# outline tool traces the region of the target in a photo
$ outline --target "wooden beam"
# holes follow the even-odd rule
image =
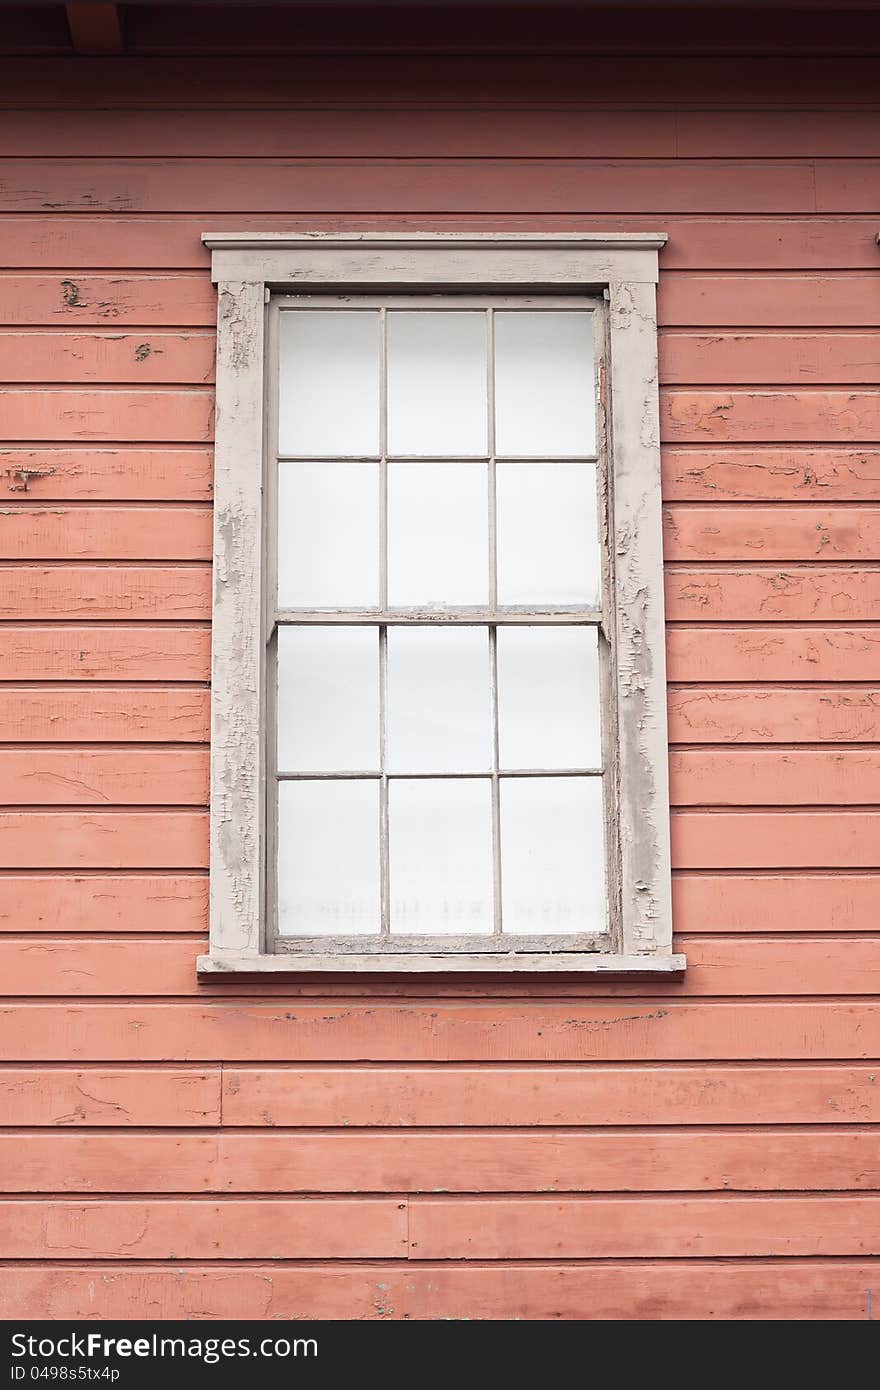
[[[75,52],[85,54],[106,54],[123,53],[124,45],[118,4],[95,0],[74,0],[65,6],[72,44]]]

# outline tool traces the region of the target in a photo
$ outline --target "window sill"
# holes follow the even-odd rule
[[[646,956],[600,953],[561,952],[557,953],[463,954],[455,955],[410,952],[405,954],[341,954],[337,955],[295,954],[260,955],[245,959],[217,954],[201,956],[197,961],[198,975],[204,977],[274,974],[294,975],[319,973],[372,974],[454,974],[469,973],[500,974],[516,973],[632,975],[679,975],[686,969],[686,957],[681,954]]]

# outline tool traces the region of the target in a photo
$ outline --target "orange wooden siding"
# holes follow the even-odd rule
[[[839,71],[823,57],[689,55],[686,25],[671,57],[625,53],[597,67],[578,50],[530,55],[522,35],[506,55],[454,54],[439,34],[418,53],[394,54],[359,27],[361,53],[161,56],[188,39],[156,15],[131,31],[134,52],[115,60],[23,55],[10,64],[0,124],[0,963],[0,1317],[199,1317],[864,1318],[880,1284],[880,329],[876,53],[855,53]],[[193,962],[206,943],[214,297],[202,230],[415,229],[666,230],[659,300],[675,928],[690,965],[682,981],[368,980],[197,984]]]

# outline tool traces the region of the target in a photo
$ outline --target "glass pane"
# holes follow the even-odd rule
[[[393,463],[388,465],[388,600],[391,607],[422,606],[479,606],[488,603],[488,466],[474,463]]]
[[[378,631],[372,628],[346,627],[282,627],[278,633],[278,770],[282,772],[337,771],[379,771],[379,654]]]
[[[387,720],[389,769],[393,772],[483,772],[491,769],[491,685],[488,637],[486,628],[390,628],[388,632],[388,711]]]
[[[508,606],[526,605],[595,606],[600,600],[600,551],[598,538],[595,465],[587,463],[564,463],[518,464],[506,463],[497,465],[497,514],[498,602]]]
[[[329,457],[375,455],[379,449],[379,320],[377,311],[334,311],[289,311],[280,313],[279,452],[286,454]]]
[[[357,781],[291,781],[279,784],[278,863],[278,899],[279,929],[282,935],[322,936],[378,933],[380,926],[379,828],[379,782],[371,780]]]
[[[607,930],[603,827],[602,778],[547,777],[502,779],[500,786],[503,932],[530,935],[546,933],[593,933]]]
[[[493,924],[493,885],[491,817],[491,784],[488,779],[453,779],[444,781],[426,780],[391,781],[389,790],[390,919],[392,935],[468,934],[491,933]]]
[[[379,465],[366,463],[284,463],[279,465],[278,496],[278,606],[294,608],[373,607],[379,603]]]
[[[390,311],[387,316],[388,390],[388,450],[391,455],[441,456],[484,455],[487,451],[487,317],[482,311]]]
[[[547,769],[600,768],[602,764],[598,648],[598,636],[595,628],[549,627],[499,627],[497,637],[500,766],[505,769]]]
[[[498,311],[495,316],[495,397],[497,454],[512,457],[591,456],[595,451],[595,374],[593,361],[592,314],[587,311]]]

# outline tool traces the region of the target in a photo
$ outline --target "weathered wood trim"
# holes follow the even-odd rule
[[[219,286],[211,838],[211,954],[199,960],[199,973],[351,971],[587,971],[674,973],[684,968],[684,956],[672,954],[672,925],[657,364],[656,280],[658,251],[667,240],[663,234],[434,234],[297,235],[208,233],[202,239],[213,251],[213,275]],[[304,290],[332,288],[415,291],[424,286],[500,293],[557,288],[569,293],[605,290],[609,301],[610,385],[608,402],[613,580],[615,600],[618,809],[612,847],[621,908],[611,951],[433,954],[265,953],[264,815],[265,709],[263,631],[263,477],[265,306],[267,288],[288,289],[293,285]]]
[[[609,287],[611,362],[611,484],[613,519],[612,558],[615,578],[616,670],[619,792],[618,797],[618,830],[623,954],[672,951],[671,871],[666,706],[665,638],[658,390],[656,295],[653,285],[617,282]]]
[[[395,234],[322,234],[287,236],[270,233],[245,235],[206,233],[202,240],[212,251],[213,280],[261,280],[279,289],[360,288],[405,286],[409,289],[430,286],[450,289],[491,286],[506,291],[560,287],[582,290],[602,287],[615,280],[657,282],[657,252],[667,239],[661,234],[621,233],[585,234],[452,234],[414,233],[405,237]]]
[[[210,949],[250,967],[262,950],[264,701],[262,619],[263,460],[265,292],[262,282],[228,282],[218,285],[217,406],[215,458],[214,561],[212,664],[210,862]]]
[[[627,955],[606,953],[548,952],[533,953],[515,952],[499,955],[479,953],[457,954],[404,953],[376,955],[336,955],[329,953],[316,955],[265,954],[255,958],[254,963],[244,963],[240,957],[215,953],[196,958],[199,976],[240,975],[244,973],[274,974],[331,973],[404,973],[409,974],[532,973],[621,974],[672,975],[685,971],[685,955]]]

